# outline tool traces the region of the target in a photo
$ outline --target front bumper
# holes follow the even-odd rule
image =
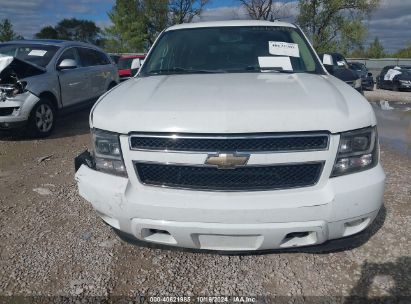
[[[144,241],[187,248],[235,251],[276,249],[314,245],[323,243],[328,240],[335,239],[355,234],[369,226],[376,216],[383,202],[385,175],[381,165],[363,172],[330,179],[320,187],[311,187],[302,189],[235,193],[194,191],[156,188],[143,186],[144,190],[137,190],[127,178],[114,176],[96,171],[82,164],[76,173],[76,178],[80,195],[92,204],[104,221],[115,228]]]
[[[4,101],[0,101],[0,113],[4,113],[2,112],[12,108],[16,109],[11,114],[5,113],[0,115],[0,129],[12,129],[24,126],[27,122],[29,118],[31,110],[32,110],[35,104],[39,101],[39,97],[27,91],[12,98],[8,98]]]
[[[410,90],[411,90],[411,83],[403,83],[399,82],[399,89]]]
[[[365,78],[367,79],[362,79],[362,89],[365,90],[373,90],[375,84],[373,79]]]

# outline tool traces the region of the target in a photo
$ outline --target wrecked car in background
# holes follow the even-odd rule
[[[396,66],[393,65],[384,67],[380,74],[376,77],[377,83],[377,88],[382,89],[387,89],[395,91],[406,90],[411,90],[411,66]]]
[[[371,91],[374,90],[374,84],[375,84],[372,73],[369,72],[367,68],[363,63],[357,62],[349,62],[348,65],[350,69],[356,71],[358,75],[361,79],[362,85],[362,89]]]
[[[65,110],[83,107],[95,101],[102,94],[116,85],[119,81],[116,67],[105,53],[96,47],[85,43],[57,40],[23,40],[0,43],[0,129],[22,128],[26,127],[29,134],[35,137],[47,137],[54,128],[57,114]]]

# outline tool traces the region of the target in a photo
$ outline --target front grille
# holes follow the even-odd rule
[[[145,185],[198,190],[225,191],[250,191],[283,189],[312,186],[316,184],[320,177],[324,163],[320,162],[289,164],[282,164],[262,166],[248,166],[232,169],[220,169],[210,166],[202,166],[150,163],[142,163],[136,162],[135,167],[140,180]]]
[[[12,114],[15,108],[16,107],[7,107],[5,108],[0,108],[0,116],[8,116]]]
[[[183,134],[157,134],[153,135],[147,134],[132,135],[130,138],[130,149],[135,150],[179,151],[192,152],[220,152],[224,151],[235,152],[283,152],[323,150],[328,148],[329,135],[324,133],[320,134],[314,134],[310,133],[304,134],[299,133],[297,134],[288,134],[284,135],[270,134],[225,135]]]

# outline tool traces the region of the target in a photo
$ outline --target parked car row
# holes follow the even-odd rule
[[[92,104],[97,98],[120,82],[128,79],[137,74],[145,59],[145,54],[123,56],[114,54],[108,55],[97,47],[87,44],[78,42],[58,40],[25,40],[0,44],[0,129],[8,129],[18,127],[26,127],[30,134],[39,137],[48,136],[53,130],[57,115],[67,110]],[[362,94],[364,90],[374,90],[374,80],[364,64],[357,62],[348,63],[344,56],[338,53],[320,54],[322,62],[329,73],[342,80]],[[411,66],[386,66],[377,77],[377,88],[397,90],[411,89]]]
[[[411,66],[399,65],[393,65],[385,66],[381,71],[379,75],[377,75],[375,81],[374,81],[372,73],[369,72],[365,64],[358,62],[351,62],[347,64],[349,68],[357,73],[361,80],[363,90],[373,90],[375,83],[377,89],[386,89],[396,91],[411,90]],[[333,75],[337,77],[337,75]]]

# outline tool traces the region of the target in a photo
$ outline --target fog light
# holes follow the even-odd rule
[[[353,227],[361,224],[365,219],[363,218],[355,220],[354,221],[348,222],[344,225],[347,227]]]
[[[365,229],[369,224],[371,220],[370,218],[362,218],[354,220],[344,223],[344,231],[342,236],[347,236],[355,234]]]
[[[18,116],[20,113],[20,107],[15,107],[12,113],[12,116]]]

